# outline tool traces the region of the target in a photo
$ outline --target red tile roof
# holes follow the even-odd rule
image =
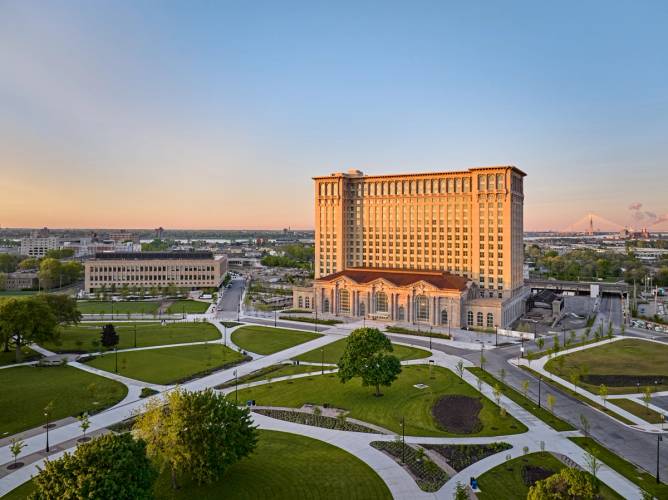
[[[329,282],[341,277],[346,277],[359,284],[366,284],[378,279],[383,279],[399,287],[409,286],[421,281],[428,283],[440,289],[447,289],[464,290],[468,281],[466,278],[450,274],[446,272],[434,271],[415,272],[398,270],[353,268],[342,271],[319,278],[315,281],[324,282]]]

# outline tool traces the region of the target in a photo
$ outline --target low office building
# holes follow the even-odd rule
[[[108,290],[112,288],[120,289],[125,286],[132,288],[146,288],[174,286],[179,288],[196,289],[219,287],[227,271],[227,260],[225,256],[214,256],[212,252],[204,251],[195,252],[145,252],[99,253],[91,260],[85,262],[85,291],[92,292],[104,288]]]
[[[5,274],[4,289],[13,291],[24,290],[30,290],[37,289],[39,284],[38,275],[36,271],[28,270],[23,271],[19,271]]]

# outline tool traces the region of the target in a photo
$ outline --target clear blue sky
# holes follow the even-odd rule
[[[62,1],[4,0],[0,5],[0,226],[212,227],[312,227],[312,176],[355,167],[370,173],[460,169],[484,164],[515,164],[527,172],[526,229],[562,229],[591,211],[618,223],[642,225],[668,212],[668,2],[426,2],[266,2]],[[642,203],[641,210],[629,210],[630,203]]]

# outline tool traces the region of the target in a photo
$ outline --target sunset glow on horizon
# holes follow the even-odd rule
[[[665,53],[668,7],[660,1],[635,6],[593,2],[549,6],[526,3],[479,6],[438,3],[336,3],[326,6],[307,2],[193,5],[186,2],[99,3],[78,1],[37,2],[12,0],[0,3],[0,227],[224,229],[313,229],[313,177],[356,168],[367,174],[439,172],[489,165],[515,165],[526,172],[525,231],[575,229],[592,212],[611,231],[623,226],[668,231],[667,167],[668,95]]]

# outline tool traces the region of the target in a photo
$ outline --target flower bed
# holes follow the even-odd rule
[[[429,337],[449,340],[451,337],[450,335],[441,333],[436,333],[432,332],[431,334],[427,331],[417,331],[401,327],[393,326],[387,326],[385,329],[386,332],[424,337]]]
[[[282,315],[278,318],[281,320],[287,320],[299,322],[315,324],[324,325],[334,325],[344,323],[340,320],[326,319],[316,319],[311,317],[297,316],[286,316]]]
[[[483,459],[500,452],[512,448],[510,444],[501,442],[499,443],[483,444],[479,445],[475,444],[449,445],[424,445],[425,448],[435,451],[445,458],[449,465],[458,472],[475,463]]]
[[[253,409],[253,412],[269,417],[291,422],[337,430],[368,433],[379,433],[373,429],[351,422],[350,423],[347,419],[320,415],[315,415],[311,413],[300,412],[288,410],[274,409]]]
[[[420,451],[409,446],[404,446],[401,441],[375,441],[370,443],[371,446],[388,454],[394,458],[400,464],[403,456],[403,463],[408,469],[418,485],[423,491],[432,492],[438,491],[445,483],[449,478],[448,474]]]
[[[231,328],[245,324],[243,323],[231,321],[221,321],[220,324],[225,327],[227,328]]]

